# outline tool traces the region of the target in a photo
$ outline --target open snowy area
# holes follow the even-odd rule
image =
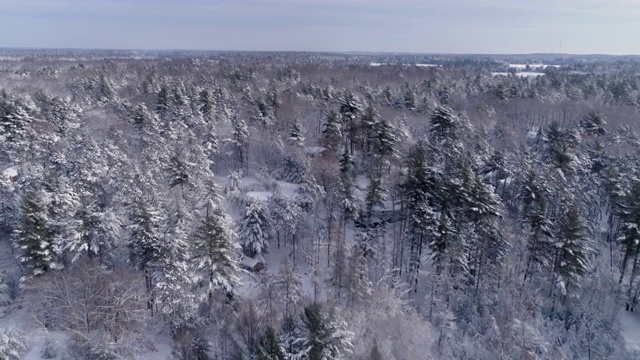
[[[512,75],[520,77],[533,77],[542,76],[546,74],[541,72],[520,71],[518,72],[513,73],[507,72],[492,72],[493,77],[494,76],[508,76]]]
[[[640,359],[640,165],[639,161],[640,59],[596,56],[512,55],[442,55],[245,52],[56,51],[0,50],[0,359],[190,360],[221,359],[281,360],[548,359]]]

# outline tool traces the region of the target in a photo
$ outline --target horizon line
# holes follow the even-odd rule
[[[543,52],[521,53],[475,53],[453,52],[409,52],[387,51],[365,51],[351,50],[347,51],[293,50],[235,50],[174,48],[154,49],[132,48],[96,48],[62,47],[10,47],[0,46],[0,51],[7,50],[32,51],[99,51],[146,52],[189,52],[234,53],[295,53],[318,54],[362,55],[418,55],[441,56],[539,56],[543,55],[548,56],[598,56],[621,57],[640,57],[640,54],[619,54],[597,53],[549,53]]]

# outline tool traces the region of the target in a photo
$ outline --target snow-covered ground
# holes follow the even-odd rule
[[[544,69],[548,67],[558,68],[561,66],[559,65],[539,64],[509,64],[509,68],[514,68],[519,70],[523,70],[527,68],[532,69]]]
[[[630,312],[622,310],[619,315],[620,323],[621,321],[622,332],[627,350],[631,351],[640,352],[640,312]]]
[[[381,63],[370,63],[370,66],[374,67],[383,66],[389,66],[400,65],[407,66],[426,67],[440,67],[443,65],[435,64],[424,63],[408,64],[399,64]]]
[[[514,73],[506,72],[492,72],[493,77],[494,76],[508,76],[513,74],[514,75],[520,77],[534,77],[541,76],[545,75],[545,73],[539,72],[518,72]]]

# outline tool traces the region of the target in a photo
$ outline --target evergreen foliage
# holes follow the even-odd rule
[[[270,225],[267,212],[264,202],[253,200],[246,205],[241,218],[238,223],[237,230],[238,237],[246,255],[254,258],[266,252],[268,248],[268,242],[270,238]]]
[[[27,192],[22,200],[20,220],[19,226],[16,230],[14,236],[14,246],[20,251],[20,262],[27,270],[30,275],[39,275],[56,266],[56,255],[54,251],[54,240],[51,231],[51,223],[45,211],[42,192],[36,189],[32,189]]]
[[[193,236],[192,255],[198,272],[202,275],[207,293],[209,307],[213,299],[214,290],[220,289],[226,293],[232,294],[238,286],[240,281],[239,277],[240,269],[237,260],[237,253],[236,233],[232,230],[231,219],[218,207],[207,209],[207,213],[201,224],[197,227]]]

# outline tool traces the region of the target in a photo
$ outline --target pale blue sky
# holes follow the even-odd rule
[[[0,0],[0,47],[156,49],[332,51],[371,51],[439,53],[526,53],[543,52],[640,54],[640,0],[346,0],[118,0],[104,1],[82,0]]]

